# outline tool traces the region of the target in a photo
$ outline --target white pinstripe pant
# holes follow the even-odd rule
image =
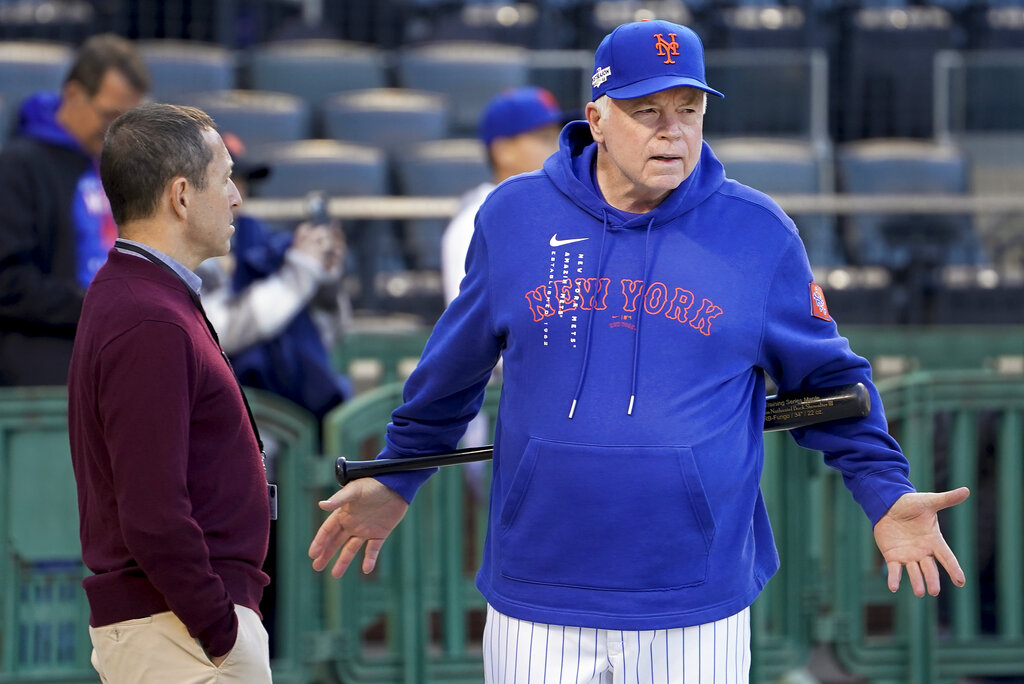
[[[485,684],[747,684],[750,664],[749,608],[719,621],[685,628],[638,631],[593,629],[536,623],[515,619],[498,612],[488,605],[483,647]]]

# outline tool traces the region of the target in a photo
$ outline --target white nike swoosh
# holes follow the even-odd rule
[[[556,233],[551,238],[549,243],[551,247],[556,247],[573,243],[589,239],[588,237],[571,239],[559,240]]]

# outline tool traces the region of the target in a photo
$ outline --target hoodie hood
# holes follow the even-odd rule
[[[73,149],[85,154],[80,145],[56,120],[56,114],[61,102],[60,96],[54,93],[46,92],[41,92],[30,96],[24,100],[20,109],[19,130],[20,134],[39,141]]]
[[[619,210],[606,202],[596,184],[594,173],[597,149],[587,121],[574,121],[565,126],[560,135],[559,152],[548,158],[544,165],[544,170],[558,189],[582,209],[602,221],[607,220],[610,226],[643,230],[654,229],[669,222],[703,202],[725,182],[724,168],[705,141],[702,145],[701,158],[691,174],[652,211],[641,214],[633,214]]]

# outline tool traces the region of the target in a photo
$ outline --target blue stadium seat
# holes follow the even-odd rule
[[[808,141],[758,138],[725,138],[714,140],[711,144],[716,155],[724,165],[727,176],[770,195],[831,193],[834,189],[831,158],[819,151],[817,147]],[[792,214],[804,242],[811,264],[815,266],[834,266],[843,262],[833,217],[819,214]]]
[[[386,57],[384,51],[373,45],[326,39],[308,39],[267,43],[253,48],[248,61],[250,88],[287,93],[303,98],[309,106],[314,118],[314,135],[320,135],[319,116],[323,104],[330,95],[340,92],[384,87],[388,85]]]
[[[446,96],[450,104],[452,134],[457,135],[475,135],[480,114],[490,99],[504,89],[527,85],[529,72],[527,52],[521,48],[493,43],[455,42],[434,43],[402,51],[399,57],[398,78],[400,87],[441,93]]]
[[[457,196],[491,178],[484,145],[478,139],[449,139],[418,144],[403,161],[398,168],[399,189],[402,194],[414,196]],[[418,268],[440,270],[440,242],[447,220],[422,219],[408,222],[406,238],[412,245],[410,249],[415,253]]]
[[[939,122],[958,132],[1024,132],[1024,42],[1014,50],[999,49],[941,53],[934,58],[939,80],[936,101],[949,107],[949,122]],[[1024,29],[1019,38],[1024,41]]]
[[[259,157],[271,166],[270,176],[258,184],[259,197],[301,197],[314,190],[324,191],[331,196],[385,195],[388,190],[385,158],[382,151],[373,147],[330,140],[301,140],[293,142],[276,144],[262,148]]]
[[[1018,50],[991,50],[943,51],[935,57],[936,89],[936,134],[940,139],[952,141],[966,151],[971,163],[971,187],[975,193],[1016,194],[1024,187],[1024,42]],[[997,221],[1005,232],[1011,229],[1009,223],[1015,223],[1013,230],[1019,234],[1024,227],[1007,217],[980,216],[979,220]]]
[[[444,138],[448,133],[448,110],[445,98],[435,93],[393,88],[355,91],[333,95],[326,102],[323,109],[324,131],[327,137],[338,140],[360,142],[400,153],[416,143]]]
[[[928,138],[933,136],[932,108],[933,96],[933,58],[938,51],[956,47],[958,30],[949,11],[935,6],[907,6],[909,7],[865,8],[852,13],[840,30],[841,38],[834,112],[837,125],[834,138],[839,141],[888,137]]]
[[[10,122],[16,122],[21,102],[27,95],[42,90],[56,92],[60,91],[73,54],[72,48],[66,44],[35,41],[0,41],[0,93],[7,105]]]
[[[737,6],[716,8],[713,15],[713,40],[716,47],[723,49],[794,49],[801,48],[808,44],[808,18],[803,9],[797,6],[779,4],[771,0],[744,0]]]
[[[226,48],[217,45],[195,41],[165,40],[144,40],[136,43],[149,69],[151,77],[150,97],[155,101],[179,103],[184,95],[192,93],[233,89],[236,85],[235,71],[236,67],[234,53]]]
[[[970,49],[999,49],[1018,50],[1024,47],[1024,4],[1019,0],[1010,0],[1004,3],[995,0],[986,5],[982,4],[972,9],[969,29]]]
[[[198,93],[183,97],[183,101],[206,111],[216,122],[219,130],[237,134],[251,149],[266,144],[301,140],[311,137],[310,114],[307,104],[299,98],[289,94],[247,90],[228,90],[216,92]]]
[[[839,186],[844,192],[858,194],[905,194],[924,195],[963,194],[969,191],[969,165],[965,153],[954,145],[918,140],[878,139],[840,144],[837,154]],[[981,248],[969,216],[948,214],[855,214],[848,218],[846,228],[847,247],[855,263],[862,265],[882,265],[895,269],[922,268],[931,269],[951,263],[976,263],[982,260]]]
[[[399,169],[399,190],[406,195],[435,196],[449,196],[458,195],[489,179],[490,175],[485,149],[482,143],[475,139],[451,139],[422,143],[414,147]]]
[[[709,96],[704,129],[707,136],[776,136],[799,137],[821,143],[828,141],[828,61],[823,50],[757,50],[710,50],[706,57],[707,82],[726,96],[724,100]]]

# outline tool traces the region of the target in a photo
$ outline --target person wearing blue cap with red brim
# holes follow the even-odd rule
[[[916,596],[939,593],[941,565],[958,587],[966,577],[939,530],[936,512],[966,500],[967,488],[941,493],[915,492],[906,459],[892,437],[866,360],[853,353],[832,319],[793,222],[768,196],[729,179],[701,132],[707,95],[721,95],[706,83],[702,43],[692,30],[661,20],[618,26],[597,48],[586,121],[571,122],[561,132],[559,151],[540,170],[510,179],[491,192],[479,210],[460,293],[438,321],[389,425],[381,459],[450,451],[481,405],[491,368],[502,359],[504,380],[495,436],[489,527],[477,586],[489,605],[483,645],[485,682],[747,683],[750,664],[749,607],[780,565],[760,488],[767,374],[784,393],[863,382],[872,398],[869,415],[792,430],[799,445],[824,452],[870,520],[888,570],[888,587],[896,592],[904,569]],[[364,545],[363,572],[372,571],[384,541],[431,472],[418,470],[354,481],[319,505],[331,513],[309,547],[314,569],[323,570],[340,551],[331,573],[340,577]]]

